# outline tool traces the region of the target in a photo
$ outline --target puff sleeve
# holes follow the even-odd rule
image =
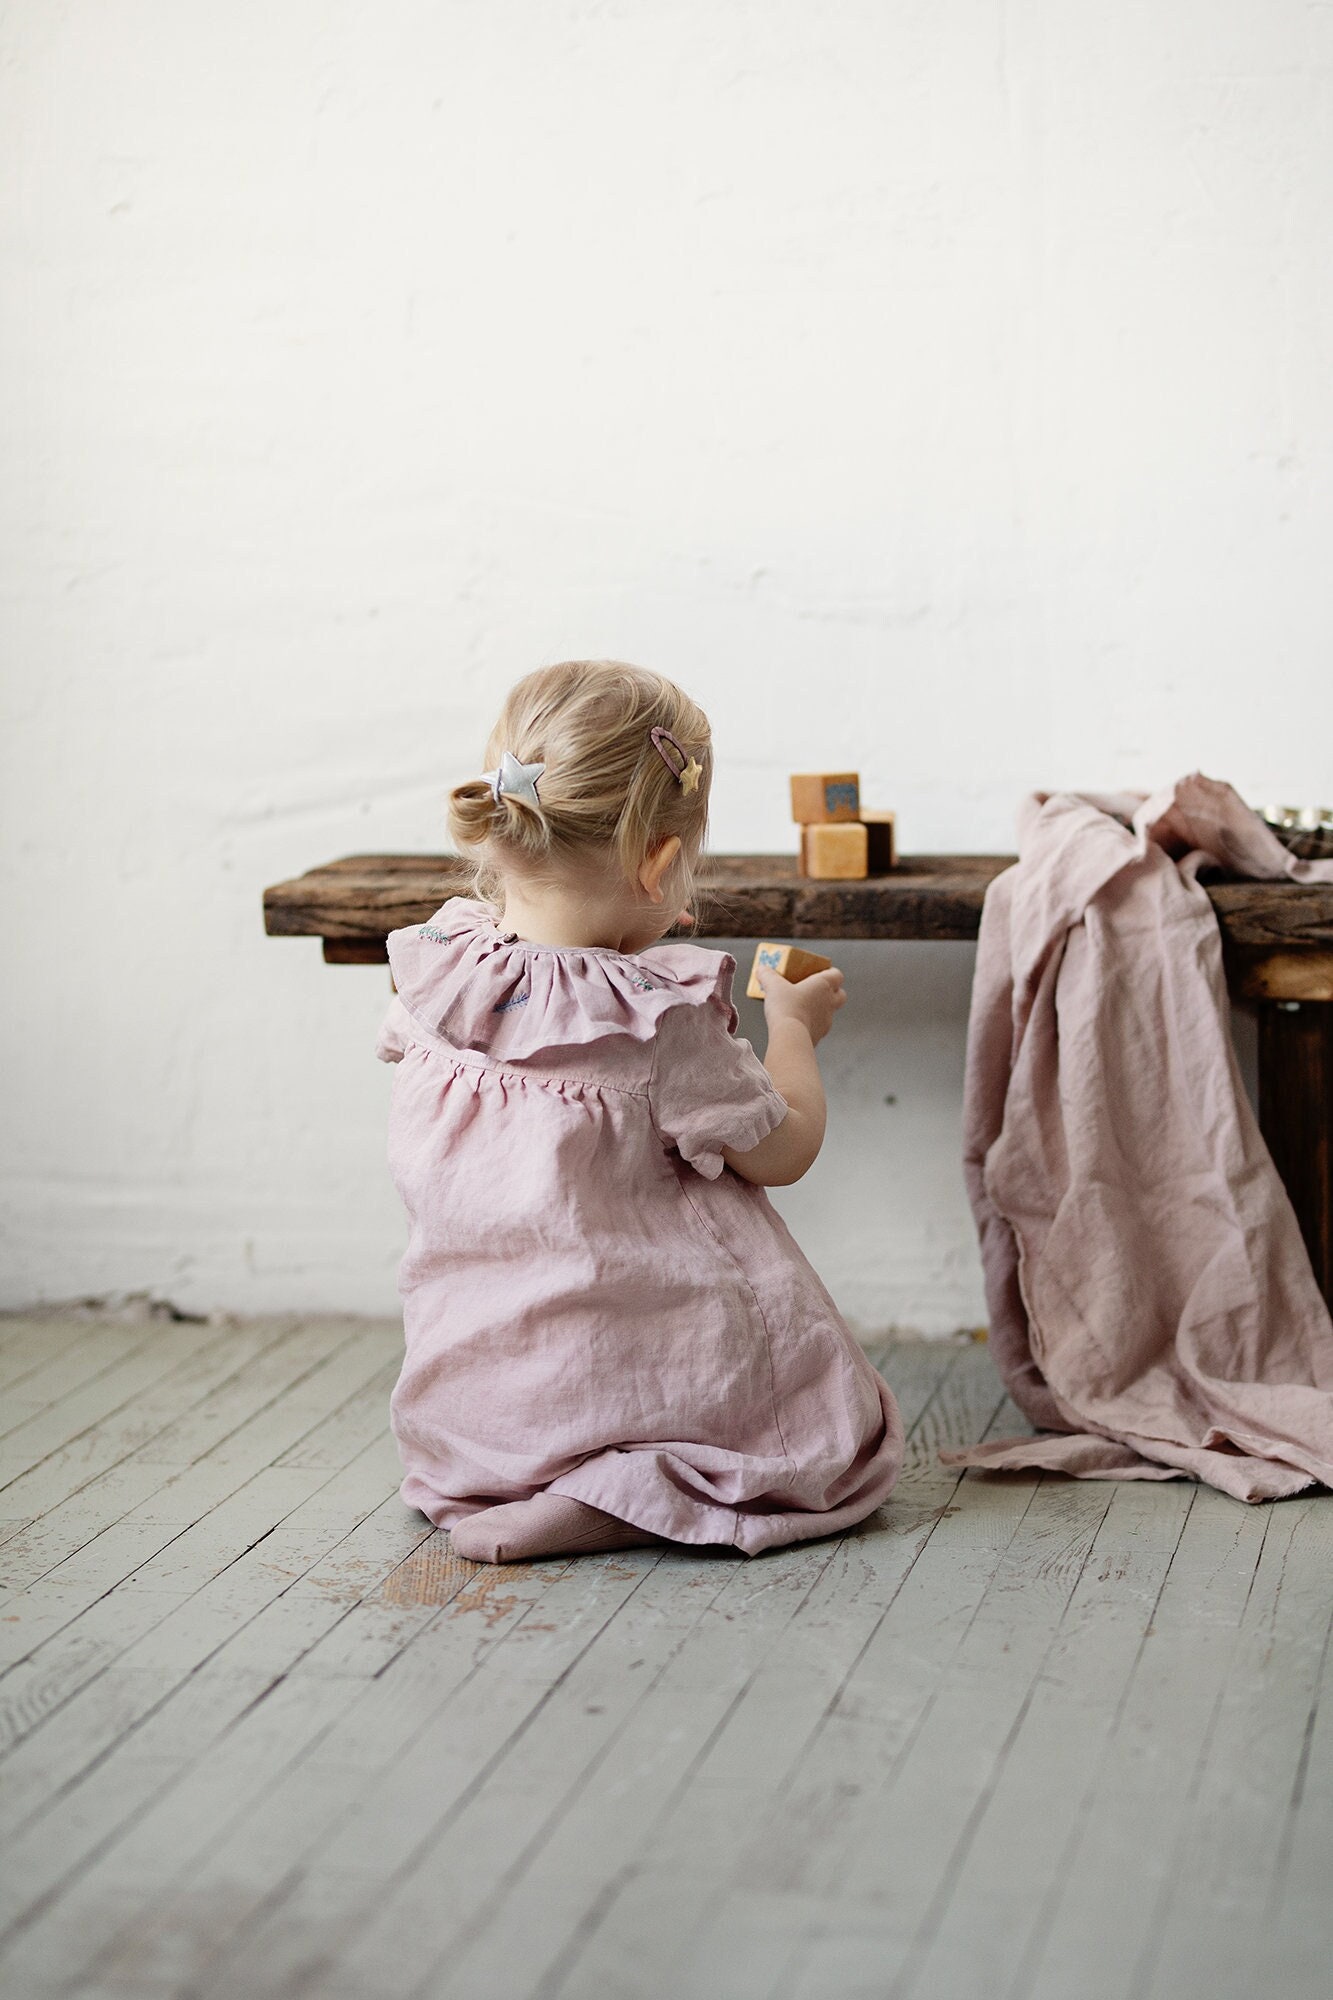
[[[378,1031],[374,1052],[379,1061],[396,1062],[400,1061],[412,1036],[412,1021],[399,996],[395,993]]]
[[[716,1179],[724,1169],[723,1146],[748,1151],[781,1123],[789,1108],[748,1040],[735,1034],[738,1013],[722,987],[729,989],[733,959],[716,989],[703,1001],[670,1008],[659,1021],[649,1085],[650,1108],[659,1135],[705,1178]]]

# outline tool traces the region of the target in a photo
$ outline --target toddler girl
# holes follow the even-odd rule
[[[836,968],[795,984],[766,972],[767,1062],[736,1034],[732,955],[661,937],[686,911],[704,844],[712,767],[706,715],[672,682],[639,667],[603,661],[563,663],[529,674],[511,690],[486,751],[487,772],[451,792],[450,835],[475,861],[472,896],[450,896],[427,923],[393,930],[387,943],[396,991],[375,1052],[395,1064],[388,1165],[410,1221],[399,1277],[407,1350],[390,1406],[407,1503],[450,1531],[457,1554],[488,1562],[664,1542],[729,1545],[748,1554],[843,1529],[869,1515],[892,1489],[903,1453],[899,1410],[763,1190],[800,1179],[822,1145],[826,1109],[814,1050],[846,996]]]

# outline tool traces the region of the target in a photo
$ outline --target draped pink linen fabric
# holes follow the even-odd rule
[[[861,1350],[766,1194],[725,1166],[723,1146],[746,1151],[780,1123],[789,1109],[748,1041],[736,1035],[732,955],[674,941],[635,954],[532,944],[503,933],[483,903],[451,897],[427,924],[394,930],[387,942],[397,993],[380,1029],[375,1053],[396,1064],[389,1125],[389,1171],[408,1211],[409,1241],[398,1273],[407,1347],[390,1414],[404,1469],[402,1499],[445,1527],[485,1507],[551,1489],[678,1542],[729,1544],[749,1554],[848,1527],[869,1515],[891,1491],[902,1461],[902,1428],[895,1398]]]
[[[1095,1479],[1194,1477],[1250,1502],[1333,1483],[1333,1329],[1288,1199],[1253,1116],[1233,1054],[1219,927],[1199,877],[1209,870],[1264,879],[1333,880],[1333,863],[1296,860],[1229,786],[1195,773],[1154,795],[1033,795],[1019,812],[1019,862],[994,881],[984,903],[971,1011],[965,1085],[965,1177],[980,1237],[994,1359],[1014,1401],[1043,1436],[939,1453],[952,1466],[1041,1466]]]

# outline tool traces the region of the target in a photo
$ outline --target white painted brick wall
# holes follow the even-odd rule
[[[859,764],[868,802],[897,807],[907,849],[1010,847],[1014,803],[1030,787],[1154,785],[1199,766],[1258,798],[1333,799],[1329,554],[1333,528],[1333,9],[1283,0],[1006,4],[1001,0],[605,0],[227,0],[32,0],[0,7],[0,379],[7,1099],[0,1184],[4,1303],[145,1288],[191,1309],[393,1308],[403,1224],[382,1161],[389,1074],[370,1054],[388,975],[323,966],[317,945],[264,938],[262,886],[348,851],[439,848],[446,787],[474,770],[502,688],[532,665],[578,652],[621,654],[673,673],[707,706],[716,730],[715,845],[793,848],[784,781],[790,768]],[[841,951],[852,997],[824,1048],[830,1138],[811,1177],[773,1197],[852,1318],[940,1331],[981,1317],[980,1279],[956,1155],[970,948],[856,944]]]

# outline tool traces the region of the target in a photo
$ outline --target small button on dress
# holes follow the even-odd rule
[[[484,903],[455,896],[426,923],[392,931],[387,944],[396,992],[375,1043],[379,1059],[394,1063],[387,1164],[408,1216],[408,1240],[399,1271],[406,1348],[389,1415],[404,1468],[402,1500],[445,1528],[486,1507],[553,1490],[682,1544],[728,1544],[748,1554],[841,1530],[866,1518],[891,1492],[902,1462],[899,1408],[764,1191],[727,1167],[722,1149],[748,1150],[779,1125],[789,1109],[748,1041],[736,1035],[732,955],[678,941],[631,953],[530,943],[502,929]]]

